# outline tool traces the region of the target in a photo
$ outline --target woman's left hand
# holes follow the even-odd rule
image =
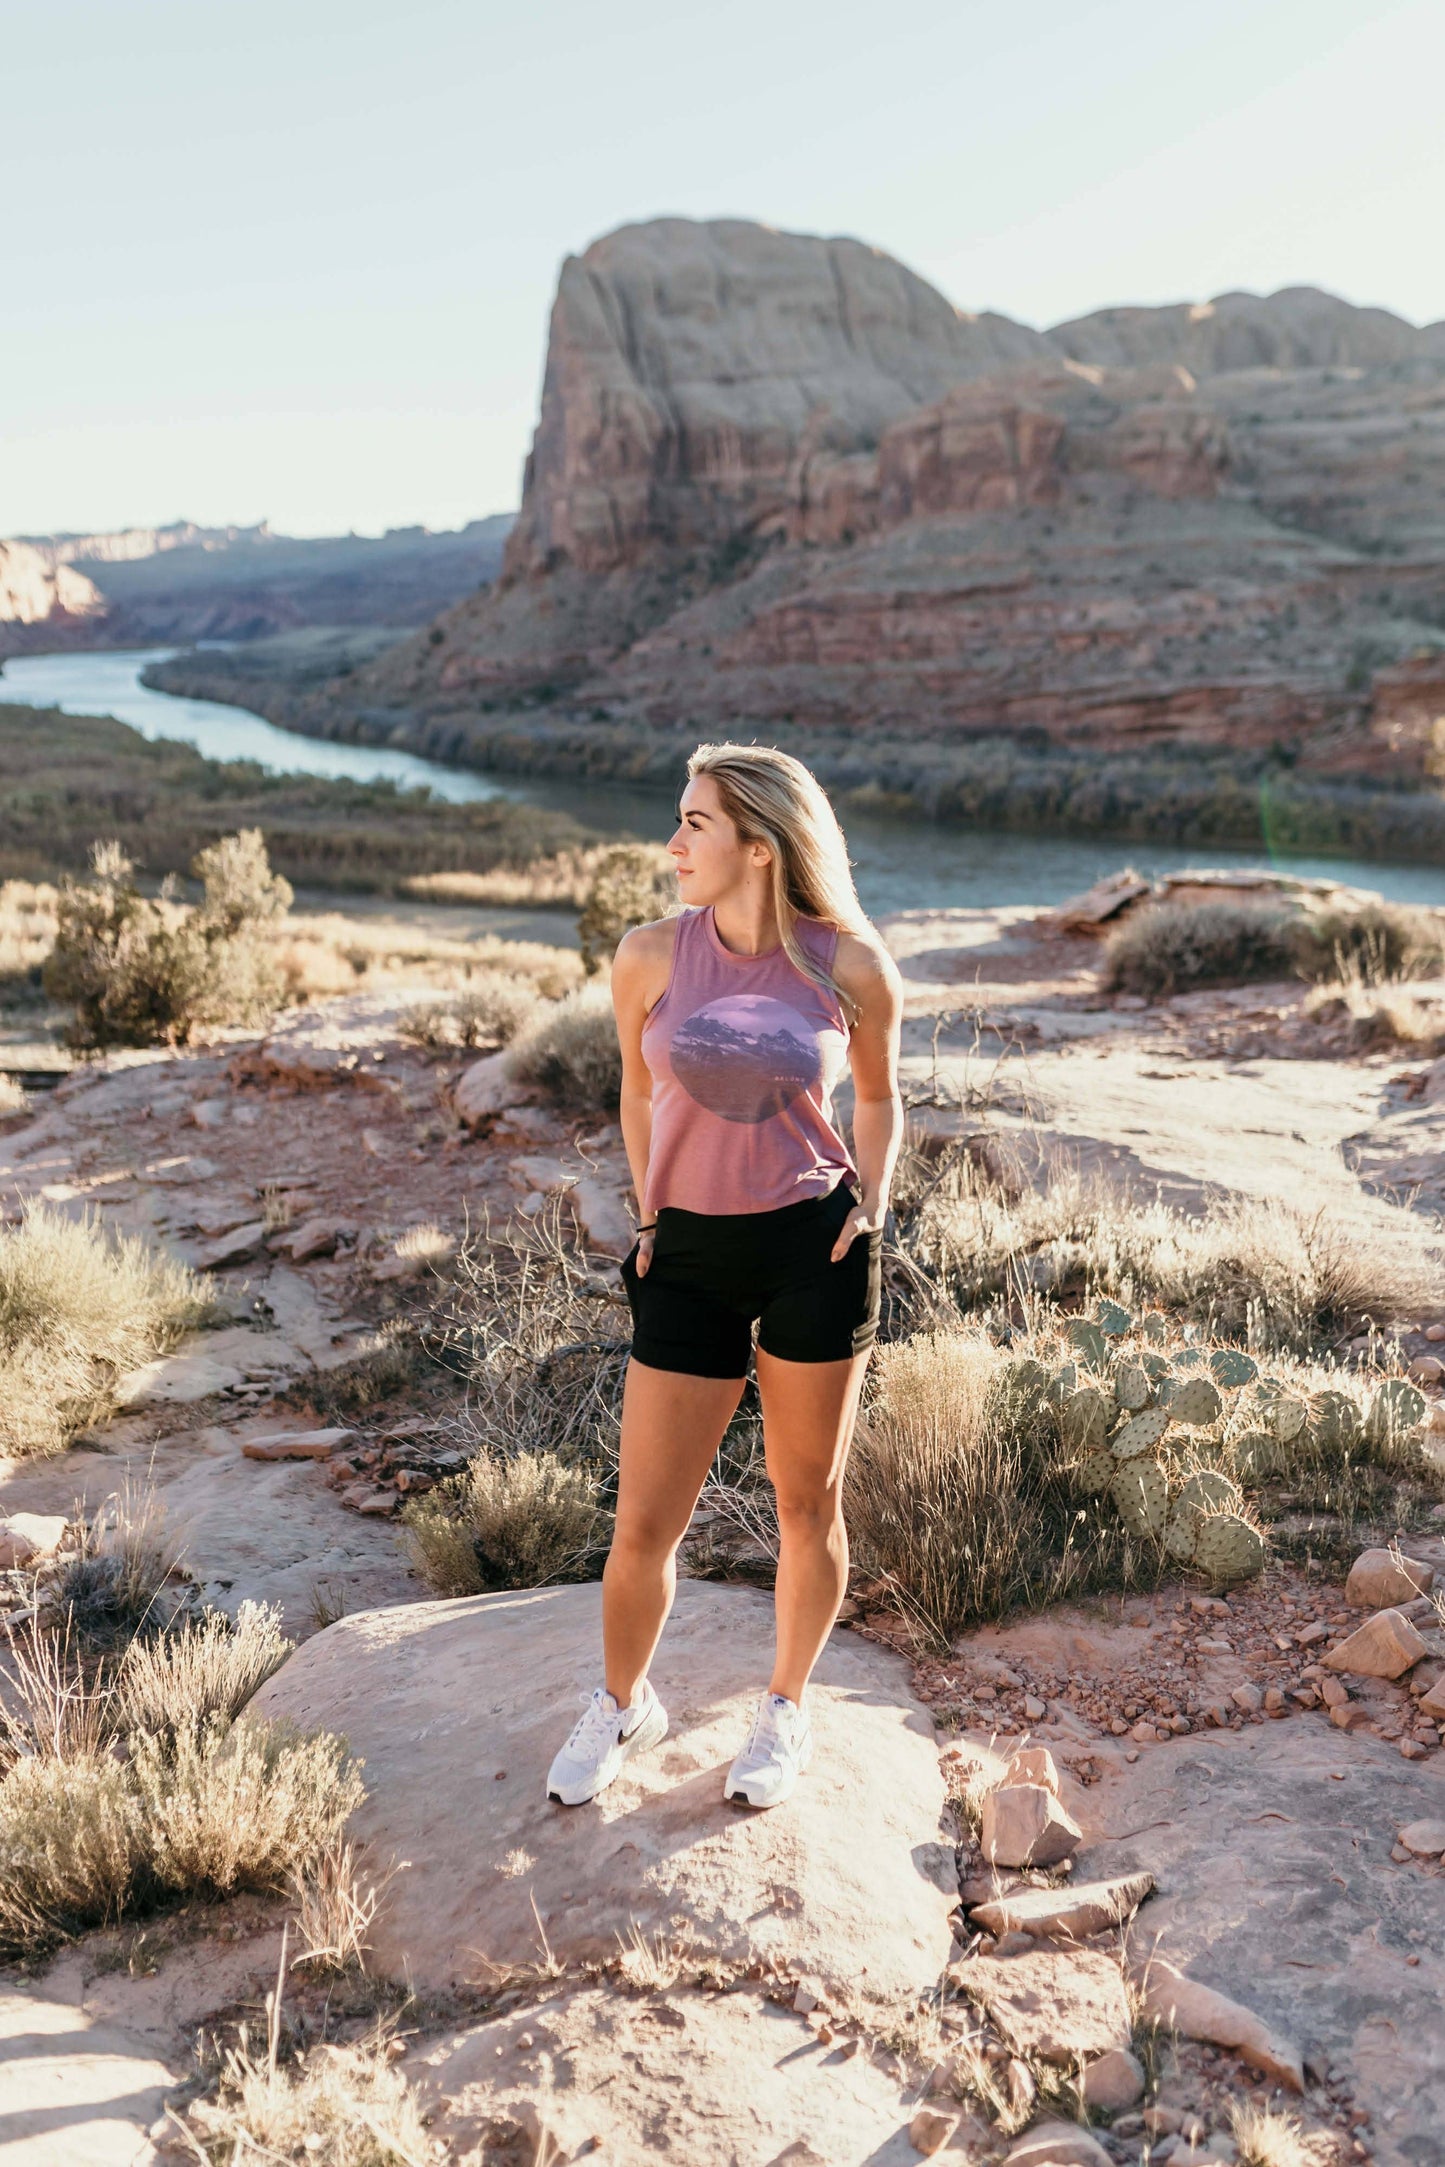
[[[844,1259],[856,1238],[873,1234],[882,1230],[884,1214],[881,1210],[872,1214],[861,1204],[854,1206],[843,1224],[831,1253],[831,1261],[838,1262]]]

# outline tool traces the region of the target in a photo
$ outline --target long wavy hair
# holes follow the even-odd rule
[[[801,974],[833,991],[851,1020],[854,1005],[834,978],[804,951],[796,936],[796,920],[804,916],[856,935],[869,926],[857,896],[845,841],[829,798],[811,771],[790,755],[771,747],[723,743],[700,745],[688,760],[688,778],[706,775],[714,781],[722,807],[745,843],[762,842],[771,852],[772,902],[785,952]]]

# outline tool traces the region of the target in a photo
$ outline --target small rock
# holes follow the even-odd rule
[[[940,2152],[951,2137],[957,2125],[958,2117],[925,2106],[915,2113],[909,2125],[909,2140],[920,2154],[930,2156]]]
[[[1422,1857],[1438,1857],[1445,1853],[1445,1820],[1426,1818],[1410,1823],[1399,1831],[1399,1841],[1412,1855]]]
[[[1184,1976],[1154,1954],[1134,1971],[1134,1985],[1143,2004],[1143,2013],[1172,2027],[1184,2036],[1231,2049],[1269,2076],[1298,2093],[1304,2090],[1303,2064],[1298,2049],[1278,2035],[1251,2010],[1222,1993]]]
[[[1152,1722],[1141,1720],[1133,1725],[1129,1735],[1140,1744],[1150,1744],[1158,1742],[1160,1734]]]
[[[273,1251],[284,1251],[296,1263],[303,1263],[334,1252],[339,1241],[354,1238],[356,1225],[317,1215],[274,1238],[269,1245]]]
[[[1329,1638],[1329,1628],[1317,1620],[1301,1628],[1295,1634],[1296,1644],[1303,1649],[1312,1647]]]
[[[1024,1713],[1027,1720],[1031,1722],[1038,1722],[1043,1721],[1047,1713],[1046,1703],[1034,1696],[1030,1695],[1025,1697],[1024,1704]]]
[[[1143,2066],[1131,2050],[1124,2048],[1112,2048],[1089,2065],[1083,2077],[1082,2094],[1085,2104],[1095,2111],[1113,2114],[1133,2107],[1143,2094],[1146,2079]]]
[[[1409,1761],[1423,1760],[1428,1757],[1429,1749],[1425,1743],[1413,1738],[1405,1738],[1400,1741],[1400,1754]]]
[[[0,1570],[22,1567],[54,1552],[64,1537],[68,1523],[64,1516],[20,1512],[6,1517],[0,1524]]]
[[[1052,2120],[1036,2124],[1017,2141],[1006,2155],[1005,2167],[1114,2167],[1110,2155],[1095,2136],[1078,2124]]]
[[[1399,1677],[1429,1652],[1427,1644],[1415,1627],[1392,1608],[1378,1612],[1322,1660],[1330,1669],[1362,1676],[1390,1679]]]
[[[1245,1681],[1231,1690],[1230,1697],[1235,1706],[1243,1712],[1252,1713],[1259,1711],[1263,1705],[1263,1695],[1258,1686],[1249,1681]]]
[[[1183,2118],[1180,2112],[1163,2104],[1154,2104],[1142,2110],[1142,2119],[1145,2130],[1152,2136],[1176,2134],[1181,2128]]]
[[[1338,1677],[1327,1677],[1322,1680],[1320,1692],[1325,1704],[1332,1709],[1336,1706],[1346,1704],[1349,1699],[1348,1689]]]
[[[1287,1706],[1285,1693],[1277,1686],[1269,1686],[1263,1695],[1263,1705],[1266,1711],[1272,1714],[1284,1712]]]
[[[1445,1722],[1445,1674],[1442,1675],[1421,1698],[1418,1704],[1419,1712],[1430,1719]]]
[[[1007,1769],[1007,1781],[1012,1784],[1038,1785],[1052,1793],[1056,1798],[1059,1794],[1060,1782],[1057,1766],[1051,1753],[1043,1747],[1021,1749],[1010,1757]]]
[[[1445,1363],[1435,1356],[1425,1355],[1414,1358],[1409,1365],[1409,1375],[1415,1382],[1428,1384],[1437,1383],[1445,1376]]]
[[[301,1432],[269,1433],[244,1440],[242,1446],[243,1457],[264,1461],[324,1459],[353,1436],[355,1432],[348,1428],[332,1428]]]
[[[1083,1940],[1130,1917],[1155,1886],[1154,1877],[1145,1871],[1115,1878],[1080,1884],[1065,1890],[1044,1889],[1022,1886],[1013,1894],[991,1895],[973,1907],[972,1923],[995,1935],[1018,1929],[1038,1937],[1060,1936]]]
[[[1232,1643],[1227,1639],[1215,1636],[1202,1636],[1196,1644],[1197,1652],[1208,1655],[1229,1654],[1233,1652]]]
[[[1345,1702],[1331,1705],[1330,1718],[1333,1725],[1342,1731],[1349,1732],[1369,1727],[1371,1718],[1368,1710],[1360,1704],[1347,1699]]]
[[[981,1846],[985,1859],[993,1863],[1014,1866],[1055,1864],[1072,1854],[1082,1840],[1082,1830],[1051,1792],[1038,1784],[1006,1784],[987,1794],[982,1811]]]
[[[507,1053],[499,1052],[482,1058],[463,1071],[452,1090],[452,1105],[459,1119],[468,1127],[477,1127],[489,1121],[522,1094],[510,1076]]]
[[[1352,1606],[1377,1610],[1409,1601],[1431,1589],[1434,1575],[1431,1567],[1407,1558],[1399,1563],[1388,1549],[1375,1548],[1364,1551],[1352,1565],[1345,1587],[1345,1598]]]
[[[228,1265],[246,1261],[257,1254],[266,1238],[267,1230],[264,1220],[255,1220],[239,1226],[204,1246],[194,1254],[194,1263],[198,1270],[213,1271]]]

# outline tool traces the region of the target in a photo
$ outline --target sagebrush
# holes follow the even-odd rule
[[[579,1112],[616,1113],[621,1087],[622,1059],[610,994],[605,984],[587,984],[543,1011],[515,1037],[507,1053],[508,1070],[518,1081],[539,1086],[566,1107]]]

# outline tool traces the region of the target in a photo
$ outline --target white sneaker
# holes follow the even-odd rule
[[[614,1697],[603,1686],[582,1698],[585,1711],[551,1765],[547,1781],[547,1797],[572,1807],[590,1801],[615,1780],[630,1755],[658,1744],[668,1732],[667,1715],[649,1682],[644,1681],[639,1698],[627,1709],[620,1711]]]
[[[810,1720],[805,1710],[779,1694],[765,1693],[759,1700],[747,1743],[732,1765],[725,1786],[725,1799],[763,1808],[781,1803],[792,1793],[799,1775],[806,1769],[812,1756],[813,1742]]]

